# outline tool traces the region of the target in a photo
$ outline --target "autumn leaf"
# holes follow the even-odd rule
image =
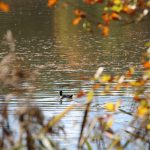
[[[116,86],[115,84],[114,90],[119,91],[121,87],[121,84],[117,84]]]
[[[102,3],[104,1],[102,0],[84,0],[84,3],[91,5],[95,4],[96,3]]]
[[[104,108],[108,110],[108,111],[112,111],[113,112],[117,111],[120,106],[121,102],[120,100],[115,103],[113,103],[109,102],[111,103],[106,103],[104,106]]]
[[[87,101],[90,102],[92,101],[94,94],[94,92],[92,90],[88,92],[87,97]]]
[[[9,12],[10,10],[9,5],[3,2],[0,2],[0,10],[4,12]]]
[[[102,35],[104,36],[108,36],[109,34],[109,27],[107,26],[103,26],[102,29]]]
[[[79,98],[83,96],[85,96],[85,91],[84,93],[81,89],[77,95],[77,98]]]
[[[110,15],[110,19],[115,20],[120,20],[121,18],[121,17],[118,13],[112,12]]]
[[[106,75],[108,74],[101,76],[100,81],[103,82],[109,82],[111,79],[112,78],[111,75]]]
[[[135,9],[130,8],[128,5],[124,5],[122,9],[122,13],[123,12],[127,14],[131,15],[135,13]]]
[[[78,17],[76,18],[72,21],[73,26],[74,25],[78,25],[80,22],[82,18],[80,17]]]
[[[148,112],[148,108],[146,106],[142,106],[140,105],[137,110],[137,116],[140,117],[144,117]]]
[[[52,127],[53,126],[59,121],[60,121],[60,119],[64,117],[67,113],[75,107],[75,105],[70,105],[72,106],[68,106],[63,112],[56,116],[50,121],[48,123],[48,127]]]
[[[95,90],[99,88],[100,86],[100,84],[98,83],[96,84],[94,84],[92,88],[94,89],[92,90]]]
[[[140,79],[136,81],[132,81],[129,83],[131,86],[138,87],[143,86],[145,83],[145,81],[141,79],[140,81]]]
[[[121,0],[112,0],[115,5],[119,5],[123,2]]]
[[[83,11],[79,9],[75,9],[74,12],[75,16],[79,17],[84,18],[86,17],[86,13]]]
[[[114,121],[112,117],[109,119],[108,120],[106,123],[106,129],[111,128],[113,124]]]
[[[150,42],[146,42],[144,45],[144,46],[149,47],[150,47]]]
[[[146,125],[146,127],[149,131],[150,130],[150,123]]]
[[[103,13],[102,18],[106,25],[108,25],[110,22],[110,15],[107,13]]]
[[[150,62],[148,61],[143,63],[143,67],[146,69],[150,69]]]
[[[143,99],[138,95],[134,95],[134,98],[133,96],[134,101],[139,102]]]
[[[129,69],[126,73],[126,77],[130,77],[134,74],[135,70],[134,67],[133,67],[129,68]]]
[[[50,7],[54,6],[57,2],[59,0],[48,0],[48,7]]]

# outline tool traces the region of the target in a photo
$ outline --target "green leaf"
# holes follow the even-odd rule
[[[144,46],[149,47],[150,47],[150,42],[146,42],[144,45]]]
[[[122,10],[123,6],[121,5],[115,5],[111,7],[111,10],[116,12],[120,12]]]
[[[86,140],[85,142],[87,146],[88,150],[92,150],[92,148],[89,142]]]

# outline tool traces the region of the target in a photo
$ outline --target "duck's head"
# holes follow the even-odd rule
[[[59,92],[61,97],[63,94],[62,90]]]

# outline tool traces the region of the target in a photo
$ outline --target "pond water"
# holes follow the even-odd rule
[[[67,8],[66,11],[63,7],[52,9],[48,9],[46,6],[46,1],[36,1],[32,0],[28,1],[15,1],[9,1],[12,11],[7,14],[0,12],[0,39],[3,40],[3,36],[8,29],[11,30],[16,40],[16,52],[19,56],[23,57],[25,61],[25,65],[29,66],[33,69],[40,65],[47,65],[47,67],[43,69],[36,83],[38,87],[35,94],[34,99],[38,102],[36,102],[48,117],[58,114],[64,110],[68,106],[74,103],[79,103],[86,100],[85,97],[80,100],[75,99],[70,102],[64,100],[62,104],[59,103],[59,91],[62,90],[66,93],[73,94],[75,95],[81,88],[85,91],[91,88],[91,83],[89,79],[92,78],[95,72],[100,65],[106,68],[104,72],[116,75],[122,75],[128,68],[128,67],[133,65],[137,67],[136,76],[140,75],[141,71],[139,67],[140,65],[142,53],[146,50],[144,46],[145,42],[150,40],[150,19],[148,18],[138,24],[134,24],[118,26],[116,23],[112,25],[111,33],[109,37],[105,38],[101,36],[99,31],[95,31],[94,33],[90,33],[82,29],[80,25],[76,27],[71,25],[71,20],[73,19],[72,8]],[[66,128],[66,136],[55,140],[63,142],[62,146],[71,149],[76,146],[80,130],[80,125],[84,109],[79,107],[69,113],[62,121]],[[97,104],[100,105],[110,101],[116,101],[121,98],[122,102],[122,108],[129,109],[130,110],[132,106],[132,94],[130,90],[128,91],[119,91],[121,92],[114,91],[114,95],[101,96],[97,93],[93,103],[91,116],[104,114],[99,107],[95,107]],[[122,114],[118,114],[114,128],[116,130],[120,130],[130,119],[129,115],[122,117]],[[1,43],[0,46],[0,58],[3,58],[9,51],[9,49]],[[16,108],[16,102],[14,99],[9,107]],[[99,8],[98,8],[93,11],[98,12]]]

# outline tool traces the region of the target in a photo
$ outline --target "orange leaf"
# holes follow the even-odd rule
[[[102,0],[84,0],[85,3],[91,5],[97,3],[102,3],[104,1]]]
[[[124,5],[122,11],[127,14],[131,15],[135,13],[135,9],[130,8],[128,5]]]
[[[135,70],[134,72],[134,67],[133,67],[129,68],[130,69],[126,72],[126,76],[129,77],[130,77],[134,74]]]
[[[107,26],[103,26],[102,29],[102,35],[104,36],[108,36],[109,34],[109,27]]]
[[[117,13],[113,12],[110,14],[110,18],[113,20],[120,20],[121,18],[121,16]]]
[[[145,69],[150,69],[150,62],[148,61],[149,62],[145,62],[144,61],[143,66]]]
[[[102,16],[102,18],[106,25],[108,25],[110,22],[110,17],[108,13],[104,13]]]
[[[99,88],[100,86],[100,84],[96,83],[98,84],[94,84],[93,86],[93,90],[95,90]]]
[[[74,25],[78,25],[80,22],[82,18],[80,17],[78,17],[76,18],[72,21],[73,26]]]
[[[77,94],[77,98],[79,98],[86,95],[85,94],[82,90],[78,92],[80,93]]]
[[[117,84],[114,88],[114,90],[119,91],[121,87],[121,84]]]
[[[9,12],[10,10],[9,5],[3,2],[0,2],[0,10],[4,12]]]
[[[48,7],[50,7],[54,6],[57,2],[59,0],[48,0]]]
[[[87,14],[83,11],[79,9],[76,9],[74,12],[74,13],[76,16],[84,18],[86,15]]]
[[[136,95],[132,98],[137,102],[138,102],[142,99],[137,95]]]

